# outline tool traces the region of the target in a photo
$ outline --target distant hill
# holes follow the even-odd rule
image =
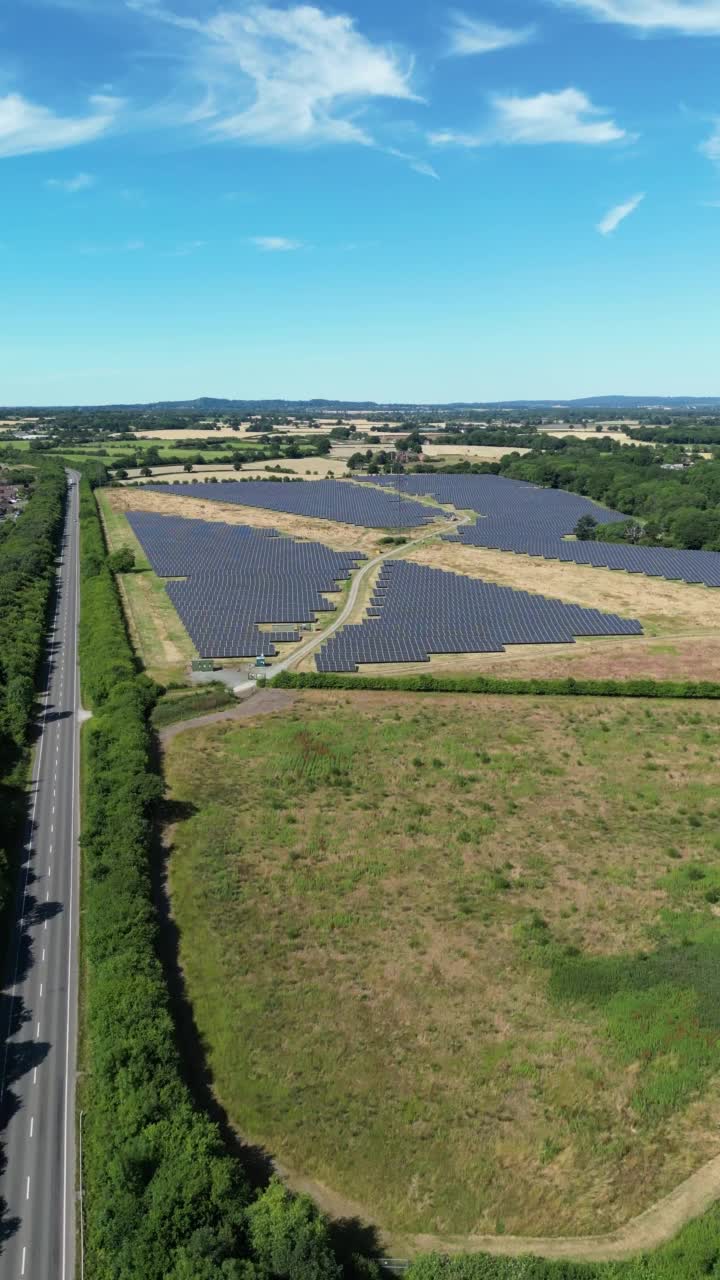
[[[559,401],[543,400],[515,400],[484,402],[415,403],[390,403],[369,401],[346,401],[323,399],[299,400],[238,400],[203,397],[190,401],[161,401],[146,405],[106,406],[112,408],[146,409],[158,411],[261,412],[307,412],[318,415],[334,412],[395,411],[409,412],[413,411],[507,409],[519,408],[540,409],[580,409],[584,408],[635,409],[651,408],[686,409],[720,408],[720,396],[714,397],[613,396],[609,395]]]
[[[415,403],[394,403],[322,399],[296,400],[271,399],[267,400],[235,399],[204,397],[188,400],[78,406],[44,406],[40,411],[47,412],[51,408],[62,409],[119,411],[235,413],[305,413],[317,416],[335,413],[387,412],[419,413],[472,410],[498,410],[567,411],[589,409],[628,410],[649,409],[691,411],[720,411],[720,396],[623,396],[603,395],[564,400],[512,400],[485,402]],[[38,412],[37,407],[23,406],[22,412]],[[11,411],[18,412],[20,407],[13,406]]]

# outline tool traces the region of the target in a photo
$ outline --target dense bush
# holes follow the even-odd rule
[[[720,699],[720,682],[659,681],[649,678],[638,678],[624,681],[602,680],[551,679],[547,678],[509,679],[477,676],[461,677],[438,677],[430,675],[387,677],[318,673],[298,673],[283,671],[271,680],[273,687],[287,688],[360,690],[525,695],[664,698],[687,699]]]
[[[7,525],[0,543],[0,913],[7,904],[12,882],[12,861],[9,851],[16,844],[24,810],[25,794],[24,788],[28,735],[35,704],[36,681],[44,650],[49,606],[55,578],[55,559],[62,531],[66,481],[62,467],[54,461],[40,464],[27,506],[16,522]]]
[[[165,699],[158,702],[153,712],[152,721],[154,727],[160,729],[182,721],[188,720],[237,705],[237,700],[231,690],[224,684],[217,682],[199,688],[182,696]]]
[[[152,812],[163,786],[153,766],[149,718],[158,690],[151,680],[137,673],[111,571],[108,566],[97,509],[87,481],[81,491],[81,662],[84,696],[94,714],[86,729],[82,849],[84,865],[84,956],[87,974],[85,1198],[87,1271],[96,1280],[260,1280],[334,1280],[338,1273],[324,1221],[307,1199],[296,1200],[274,1183],[252,1204],[240,1164],[224,1152],[217,1128],[194,1103],[183,1081],[163,972],[157,954],[157,928],[150,874]]]

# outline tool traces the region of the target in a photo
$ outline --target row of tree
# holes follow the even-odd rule
[[[85,787],[82,842],[84,865],[84,957],[87,974],[87,1074],[84,1211],[88,1272],[98,1280],[339,1280],[343,1273],[331,1246],[328,1226],[307,1198],[293,1198],[275,1181],[258,1196],[251,1193],[239,1163],[224,1150],[217,1128],[195,1105],[182,1077],[167,989],[157,951],[157,924],[150,875],[153,814],[164,787],[154,764],[149,718],[158,690],[151,680],[137,671],[92,492],[84,480],[81,490],[82,603],[80,657],[84,699],[94,712],[85,732]]]
[[[18,519],[4,524],[0,541],[0,910],[6,906],[12,887],[14,857],[10,853],[17,845],[24,812],[24,780],[29,732],[34,712],[36,683],[44,651],[48,615],[55,574],[55,560],[62,529],[66,482],[62,466],[51,461],[38,469],[27,506]]]

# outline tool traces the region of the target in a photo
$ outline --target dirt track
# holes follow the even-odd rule
[[[270,713],[288,710],[296,700],[295,695],[279,690],[261,690],[236,707],[170,725],[159,733],[160,741],[165,744],[184,732],[195,729],[204,728],[217,723],[230,722]]]

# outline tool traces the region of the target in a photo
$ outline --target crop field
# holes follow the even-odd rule
[[[515,448],[511,446],[504,447],[475,445],[449,445],[437,443],[428,443],[423,446],[423,456],[435,462],[446,462],[454,464],[460,461],[477,462],[497,462],[510,453],[517,453],[522,456],[529,452],[529,449],[521,447]]]
[[[717,710],[713,705],[618,701],[315,693],[299,694],[284,713],[183,732],[165,745],[170,812],[184,815],[167,831],[172,907],[180,938],[180,959],[216,1092],[241,1135],[268,1148],[300,1186],[310,1187],[340,1217],[361,1210],[404,1248],[411,1233],[581,1234],[615,1228],[645,1209],[720,1151],[720,848],[716,758]]]
[[[274,479],[289,474],[306,478],[346,477],[348,473],[346,460],[313,456],[299,459],[284,458],[263,463],[245,463],[242,467],[242,475]],[[237,475],[233,465],[227,461],[228,455],[224,453],[220,462],[206,465],[194,464],[192,478],[211,476],[226,479],[236,479]],[[153,477],[164,479],[186,480],[191,478],[180,465],[165,464],[159,467],[150,467]],[[139,480],[144,484],[145,480],[138,469],[129,469],[129,480],[121,483],[127,484]],[[276,470],[278,463],[281,468],[280,473]],[[203,450],[203,456],[208,456],[207,451]]]

